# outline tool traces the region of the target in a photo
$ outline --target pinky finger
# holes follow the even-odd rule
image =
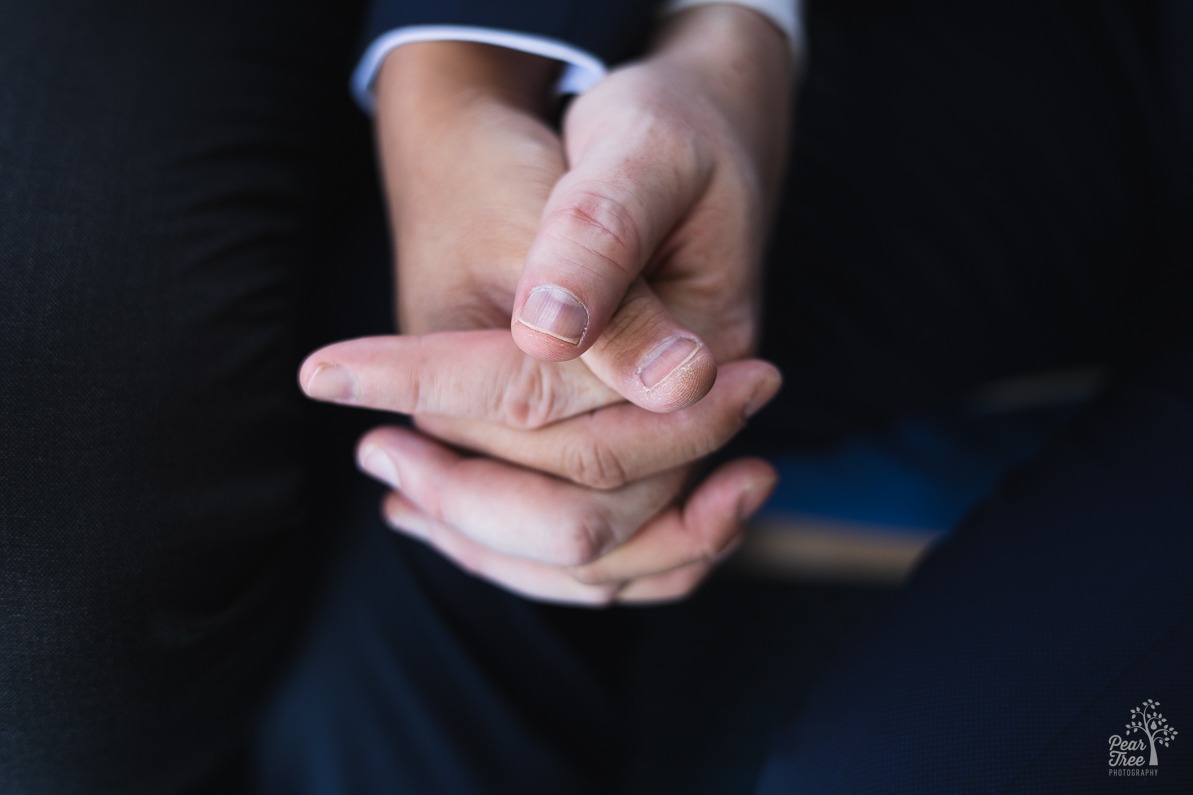
[[[691,595],[703,582],[714,567],[711,562],[701,561],[666,572],[631,581],[617,592],[616,601],[621,604],[634,605],[661,604],[681,600]]]
[[[702,561],[626,583],[587,584],[577,581],[564,569],[512,556],[486,548],[447,525],[437,521],[395,492],[387,497],[384,510],[388,521],[394,529],[426,543],[468,573],[507,591],[535,601],[594,607],[604,607],[614,603],[637,605],[657,604],[680,600],[691,594],[705,579],[714,566],[712,562]]]
[[[738,459],[722,466],[701,482],[684,504],[672,507],[657,516],[625,543],[600,559],[572,569],[572,575],[582,582],[597,583],[638,581],[702,562],[716,562],[741,539],[746,520],[760,508],[777,483],[773,467],[760,459]]]
[[[393,529],[426,543],[466,572],[510,592],[537,601],[596,607],[606,606],[612,602],[621,584],[590,585],[577,581],[561,568],[510,555],[488,548],[450,526],[435,519],[395,491],[386,498],[383,510],[387,521]]]

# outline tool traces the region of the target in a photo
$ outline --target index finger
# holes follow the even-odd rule
[[[517,428],[534,428],[621,401],[620,396],[594,376],[583,362],[543,363],[524,354],[514,343],[507,329],[434,333],[422,336],[387,336],[363,338],[331,344],[311,354],[300,368],[299,379],[303,389],[311,398],[410,415],[433,414],[486,420]]]

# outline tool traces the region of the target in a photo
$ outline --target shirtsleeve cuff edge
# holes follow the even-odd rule
[[[398,28],[381,35],[372,42],[359,61],[350,79],[351,93],[359,106],[371,116],[375,111],[375,99],[371,87],[386,56],[395,49],[406,44],[425,41],[458,41],[482,43],[509,48],[563,62],[565,68],[555,87],[560,94],[581,93],[596,84],[607,72],[607,66],[594,55],[567,43],[556,39],[513,31],[468,26],[418,25]]]

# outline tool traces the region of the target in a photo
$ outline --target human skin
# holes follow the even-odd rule
[[[390,524],[430,543],[465,568],[519,593],[546,600],[595,604],[672,599],[687,595],[741,536],[742,527],[773,488],[774,472],[756,458],[732,461],[691,487],[696,461],[724,444],[779,388],[778,372],[751,358],[757,331],[761,246],[783,157],[792,72],[786,41],[767,21],[745,9],[712,6],[684,12],[665,25],[647,57],[614,73],[570,105],[560,137],[543,119],[552,66],[539,58],[479,45],[442,42],[403,46],[388,58],[377,81],[378,139],[394,234],[401,336],[351,341],[323,348],[305,362],[299,379],[311,396],[414,415],[421,433],[389,426],[367,434],[359,448],[360,466],[396,489],[385,505]],[[544,312],[544,297],[581,303]]]

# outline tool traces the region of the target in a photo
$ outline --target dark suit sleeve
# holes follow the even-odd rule
[[[638,50],[650,29],[660,4],[646,0],[519,0],[504,3],[499,0],[442,0],[433,3],[426,0],[373,0],[362,44],[366,46],[379,36],[396,28],[413,25],[457,25],[493,28],[555,38],[591,53],[609,64],[623,60]]]

